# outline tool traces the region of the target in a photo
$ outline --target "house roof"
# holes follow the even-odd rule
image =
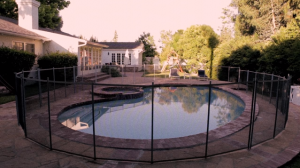
[[[97,43],[109,46],[107,49],[143,49],[144,46],[143,43],[139,42],[99,42]]]
[[[69,34],[70,33],[66,33],[62,31],[48,28],[45,28],[39,27],[38,31],[39,30],[49,32],[58,34],[72,37],[77,38],[79,38],[77,36]]]
[[[68,33],[61,31],[53,29],[47,28],[43,28],[39,27],[39,30],[44,31],[45,31],[58,34],[71,37],[80,39],[80,38],[74,35],[72,35]],[[96,42],[87,41],[87,45],[99,47],[102,47],[107,48],[108,46],[103,44],[95,43]]]
[[[9,18],[2,16],[0,16],[0,33],[9,35],[25,37],[27,38],[34,39],[49,41],[52,39],[47,38],[36,33],[28,30],[19,26],[17,20]],[[39,30],[53,33],[80,39],[78,37],[61,31],[48,28],[43,28],[39,27]],[[99,47],[103,47],[107,48],[108,46],[106,45],[93,42],[87,41],[87,45],[95,46]]]
[[[0,34],[4,34],[8,35],[19,36],[32,39],[44,40],[46,41],[51,40],[38,34],[23,28],[19,26],[18,25],[18,21],[16,20],[1,16],[0,17]]]
[[[103,44],[102,44],[95,42],[87,41],[87,45],[94,46],[99,46],[104,48],[108,48],[110,46]]]

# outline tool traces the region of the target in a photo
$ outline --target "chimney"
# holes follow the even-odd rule
[[[30,30],[31,29],[38,29],[39,27],[39,26],[38,7],[40,6],[40,2],[38,2],[35,0],[18,0],[14,1],[18,4],[18,25],[22,27]]]

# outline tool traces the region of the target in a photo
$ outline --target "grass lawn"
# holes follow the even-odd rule
[[[7,95],[0,95],[0,104],[4,104],[12,101],[15,101],[15,95],[5,94]]]
[[[39,94],[38,84],[36,83],[37,84],[30,85],[25,87],[26,95],[26,97],[28,97]],[[4,104],[12,101],[15,101],[15,95],[9,94],[3,94],[5,95],[0,95],[0,104]],[[47,85],[48,84],[45,83],[41,84],[42,93],[43,92],[47,91]],[[65,86],[62,84],[56,84],[56,88],[63,87]],[[51,86],[50,84],[50,90],[54,89],[53,88],[52,84]]]

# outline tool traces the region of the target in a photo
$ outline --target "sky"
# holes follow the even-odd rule
[[[193,25],[201,25],[205,24],[211,26],[215,32],[219,34],[218,28],[221,27],[222,21],[219,17],[222,16],[222,8],[226,7],[230,4],[231,0],[68,0],[71,2],[68,7],[60,11],[63,21],[62,31],[66,32],[73,35],[82,35],[86,38],[89,39],[92,35],[97,37],[99,41],[112,41],[115,31],[118,33],[118,42],[134,42],[143,32],[151,34],[154,38],[156,47],[160,46],[159,40],[160,38],[160,32],[163,30],[171,30],[173,33],[180,29],[184,29],[184,30]]]

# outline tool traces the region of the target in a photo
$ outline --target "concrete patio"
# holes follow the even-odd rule
[[[14,168],[19,167],[138,167],[223,167],[234,167],[238,168],[243,167],[277,167],[282,165],[290,160],[300,152],[300,145],[299,141],[300,135],[299,129],[300,115],[300,107],[290,103],[289,114],[289,119],[285,130],[278,134],[275,139],[269,140],[255,146],[250,150],[243,149],[238,151],[215,156],[204,159],[197,159],[181,161],[176,161],[161,163],[156,163],[152,165],[147,163],[125,162],[106,160],[96,160],[71,155],[50,150],[39,145],[25,138],[22,128],[17,124],[17,120],[15,102],[11,102],[6,104],[0,105],[0,167],[10,167]],[[112,78],[103,81],[100,83],[105,83],[124,84],[133,82],[138,83],[150,84],[154,79],[146,79],[142,77],[131,76],[128,74],[127,79],[123,80]],[[263,99],[259,98],[257,100],[260,111],[263,111],[259,115],[260,118],[265,119],[269,117],[268,111],[269,107],[267,103],[262,103]],[[161,78],[162,79],[156,79],[155,83],[170,83],[179,82],[178,80],[174,80]],[[186,79],[184,80],[180,80],[180,83],[193,84],[199,83],[199,81]],[[112,151],[106,150],[106,152],[112,152],[117,157],[123,154],[118,151]],[[256,122],[258,126],[267,121],[258,119]],[[209,81],[200,81],[203,83],[209,83]],[[212,83],[218,83],[221,81],[212,81]],[[67,100],[72,102],[75,98]],[[240,132],[241,136],[246,134]],[[259,127],[263,128],[263,125]],[[171,154],[165,153],[167,155]]]

